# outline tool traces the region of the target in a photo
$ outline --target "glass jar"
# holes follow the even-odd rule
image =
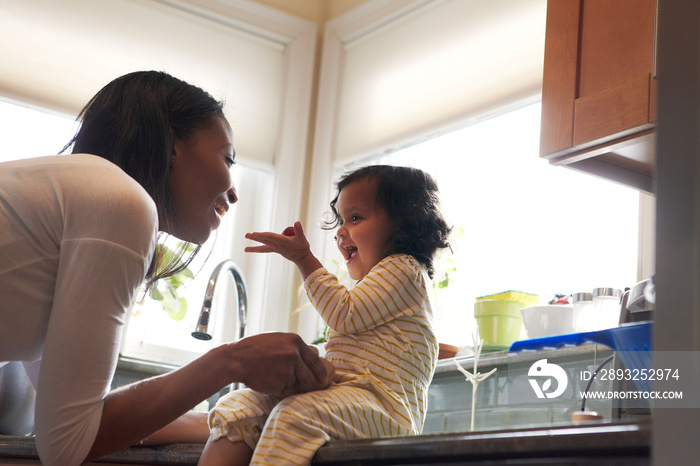
[[[573,314],[572,325],[573,323],[573,332],[576,333],[591,331],[598,329],[599,319],[599,315],[594,313],[594,305],[592,299],[592,293],[588,292],[578,292],[572,294]]]
[[[592,293],[592,297],[594,312],[598,317],[598,329],[605,329],[619,326],[621,307],[621,302],[622,291],[614,288],[595,288]]]

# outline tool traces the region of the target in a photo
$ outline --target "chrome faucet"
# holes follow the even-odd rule
[[[239,332],[238,339],[243,338],[247,320],[247,298],[245,282],[242,273],[237,265],[234,261],[227,259],[218,264],[214,269],[210,277],[208,285],[206,289],[202,309],[195,330],[192,334],[193,337],[202,340],[211,340],[213,336],[209,332],[209,322],[211,318],[214,293],[217,281],[222,273],[228,271],[232,274],[236,287],[236,292],[238,304],[238,317],[239,323],[238,328]]]

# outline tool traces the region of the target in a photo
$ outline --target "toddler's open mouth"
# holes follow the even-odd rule
[[[358,250],[357,247],[350,245],[346,245],[342,247],[345,252],[346,257],[346,262],[350,261],[357,253]]]

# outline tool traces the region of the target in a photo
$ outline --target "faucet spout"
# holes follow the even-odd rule
[[[234,280],[238,305],[238,328],[239,332],[238,339],[243,338],[247,319],[247,299],[246,286],[243,275],[238,266],[233,260],[227,259],[218,264],[214,269],[211,275],[206,289],[202,309],[195,330],[192,334],[194,338],[202,340],[212,340],[212,335],[209,328],[212,312],[214,293],[218,279],[224,272],[230,272]]]

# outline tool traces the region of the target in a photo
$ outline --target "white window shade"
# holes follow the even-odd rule
[[[366,9],[359,8],[329,25],[342,42],[343,53],[333,154],[336,162],[394,150],[408,142],[483,115],[496,109],[539,94],[541,90],[546,10],[546,0],[441,0],[411,2],[414,7],[406,7],[407,2],[393,2],[404,11],[388,20],[384,17],[377,20],[374,27],[365,25],[359,33],[348,24],[363,24],[359,16],[380,4],[384,6],[389,2],[369,2]]]
[[[227,116],[234,130],[235,143],[241,159],[269,165],[273,163],[280,123],[285,74],[285,44],[238,27],[223,14],[208,17],[188,11],[184,8],[198,2],[162,2],[151,0],[77,0],[65,1],[43,0],[0,0],[0,95],[74,116],[101,87],[120,75],[137,70],[161,70],[204,88],[216,98],[225,100]],[[228,2],[238,11],[247,8],[248,2]]]

